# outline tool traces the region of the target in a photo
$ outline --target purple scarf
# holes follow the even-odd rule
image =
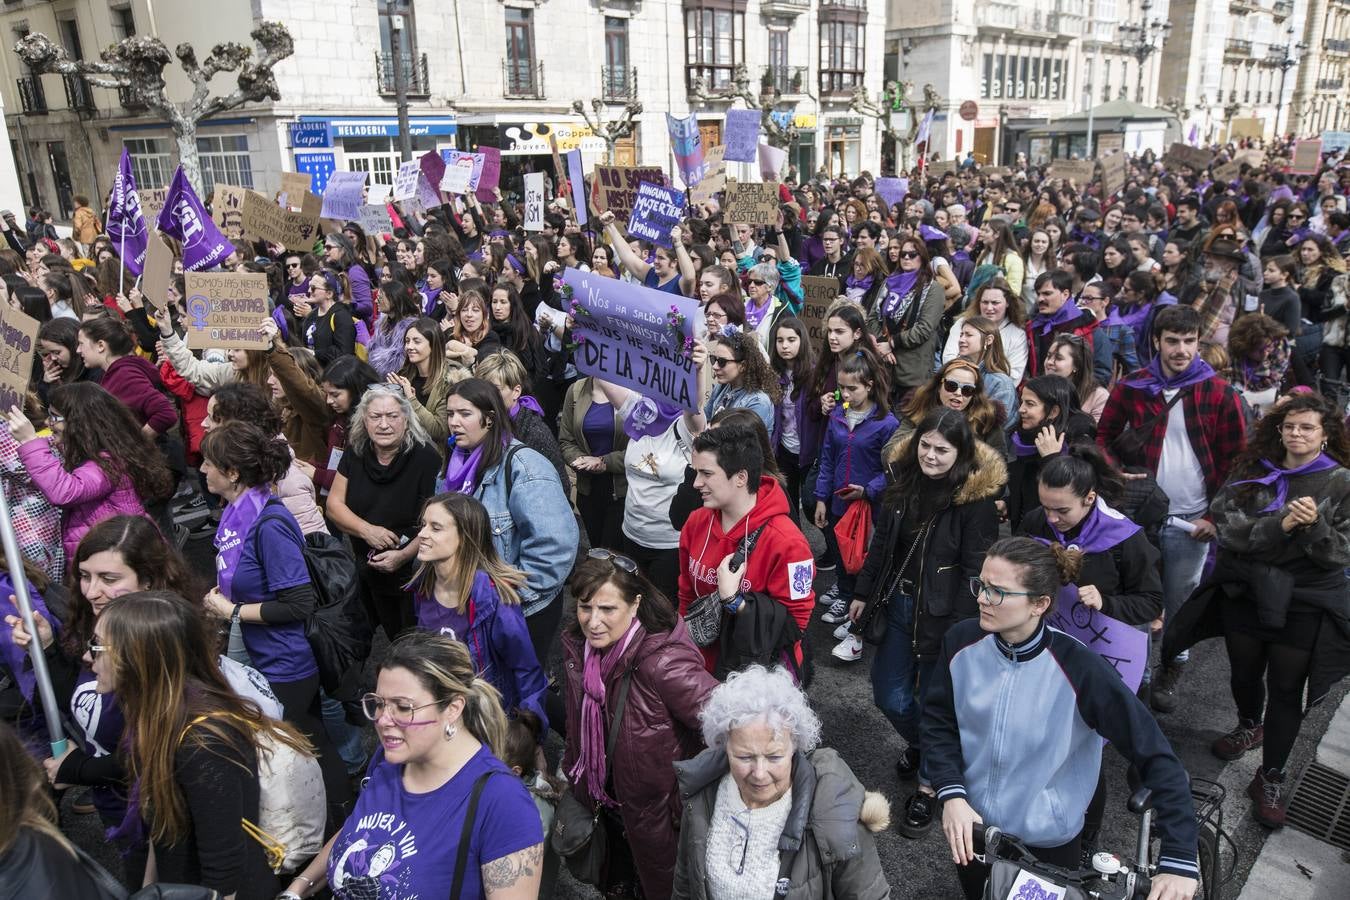
[[[445,479],[444,491],[470,495],[476,492],[485,445],[484,441],[471,451],[467,451],[457,446],[452,435],[449,443],[450,451]]]
[[[514,420],[519,412],[522,408],[530,410],[543,417],[544,413],[542,408],[536,399],[529,395],[522,395],[513,405],[509,412],[510,418]]]
[[[1163,376],[1160,358],[1156,356],[1150,361],[1147,367],[1125,379],[1123,383],[1146,392],[1157,397],[1166,391],[1180,389],[1204,382],[1215,376],[1214,370],[1197,354],[1184,372],[1173,376]]]
[[[426,296],[426,301],[423,312],[423,316],[432,317],[437,305],[437,298],[443,289],[428,289]]]
[[[773,302],[773,297],[769,296],[760,307],[756,308],[751,304],[747,303],[745,307],[745,311],[747,326],[749,330],[757,329],[772,306]]]
[[[1109,314],[1102,324],[1106,326],[1125,326],[1129,327],[1137,332],[1142,326],[1152,309],[1152,303],[1143,303],[1124,311],[1118,306],[1113,306]]]
[[[32,699],[36,676],[28,665],[28,652],[12,642],[13,628],[4,621],[4,617],[0,617],[0,662],[8,668],[26,700]],[[40,615],[50,623],[54,639],[58,639],[61,624],[49,611],[41,597],[33,586],[29,583],[28,592],[35,617]],[[10,575],[6,573],[0,573],[0,595],[6,598],[16,593]]]
[[[844,293],[847,298],[859,303],[871,288],[875,280],[875,276],[869,275],[861,279],[851,274],[846,278],[846,284]]]
[[[1019,458],[1025,458],[1037,455],[1039,452],[1033,442],[1029,444],[1023,439],[1020,430],[1013,434],[1011,442],[1015,456]]]
[[[239,602],[232,596],[232,584],[244,544],[245,537],[261,514],[263,508],[272,495],[270,486],[258,486],[247,490],[227,506],[222,514],[214,541],[217,551],[217,581],[221,593],[233,602]]]
[[[1070,540],[1052,526],[1049,526],[1057,541],[1068,549],[1076,549],[1086,553],[1099,553],[1113,548],[1141,530],[1140,526],[1109,506],[1098,496],[1095,506],[1080,524],[1079,535],[1074,539]]]
[[[618,667],[627,649],[634,639],[640,639],[646,632],[635,616],[626,633],[620,640],[603,651],[595,651],[588,642],[584,644],[581,711],[581,726],[582,730],[579,755],[573,769],[567,774],[573,783],[582,785],[591,799],[612,808],[618,805],[604,790],[607,772],[605,715],[606,709],[606,683]],[[613,727],[622,727],[616,721]]]
[[[911,272],[897,271],[889,276],[886,281],[888,292],[883,307],[883,315],[887,318],[893,318],[897,319],[903,316],[912,302],[912,293],[915,288],[919,274],[919,269]]]
[[[1056,312],[1048,316],[1038,315],[1032,319],[1032,324],[1039,334],[1045,335],[1051,332],[1054,328],[1074,322],[1082,316],[1082,311],[1073,298],[1069,298]]]
[[[1261,459],[1261,464],[1269,474],[1262,477],[1233,482],[1235,485],[1244,484],[1254,484],[1275,485],[1276,493],[1272,502],[1259,512],[1268,513],[1277,511],[1283,507],[1287,499],[1290,477],[1324,471],[1338,467],[1339,463],[1324,453],[1320,453],[1318,457],[1301,466],[1290,469],[1284,469],[1267,459]]]

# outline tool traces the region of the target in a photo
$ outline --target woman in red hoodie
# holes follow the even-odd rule
[[[177,410],[163,390],[163,383],[157,370],[151,362],[134,354],[134,333],[125,321],[107,317],[100,317],[81,323],[76,349],[87,369],[103,370],[102,386],[129,408],[146,435],[153,438],[166,432],[178,421]]]

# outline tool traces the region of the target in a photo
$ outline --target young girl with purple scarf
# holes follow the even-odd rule
[[[1068,380],[1058,375],[1042,375],[1028,380],[1022,387],[1018,411],[1018,428],[1011,437],[1010,446],[1012,456],[1008,470],[1007,521],[1015,524],[1022,520],[1024,514],[1038,505],[1037,478],[1045,461],[1064,452],[1072,444],[1092,441],[1097,431],[1092,418],[1081,410],[1076,390]]]

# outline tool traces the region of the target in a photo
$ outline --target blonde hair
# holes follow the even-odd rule
[[[520,358],[511,350],[502,350],[491,353],[476,364],[473,370],[474,376],[488,381],[496,386],[509,388],[516,387],[526,390],[529,385],[527,370]]]
[[[414,630],[404,634],[392,644],[380,669],[404,668],[432,695],[439,708],[444,709],[458,699],[464,703],[461,721],[470,734],[487,747],[499,760],[506,751],[507,723],[499,692],[490,682],[476,674],[467,645],[451,638],[419,630]]]

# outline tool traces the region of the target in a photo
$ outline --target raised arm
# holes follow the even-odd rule
[[[634,277],[643,281],[652,267],[635,253],[616,224],[613,212],[608,210],[600,214],[600,220],[611,243],[617,253],[622,264]]]

